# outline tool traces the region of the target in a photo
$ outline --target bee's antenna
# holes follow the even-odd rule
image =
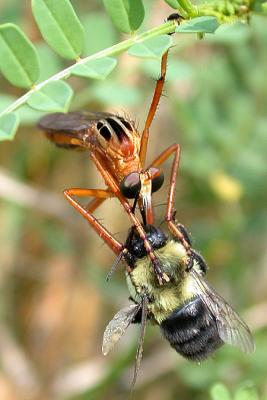
[[[147,296],[143,295],[141,303],[142,305],[142,316],[141,321],[140,334],[137,351],[136,354],[136,358],[134,370],[134,374],[131,386],[131,398],[133,394],[133,390],[137,379],[138,372],[140,368],[141,361],[143,352],[143,348],[145,333],[147,319],[148,311],[148,300]]]
[[[111,278],[113,274],[116,270],[119,264],[120,263],[123,256],[123,252],[121,252],[116,258],[109,272],[106,277],[106,281],[108,282]]]

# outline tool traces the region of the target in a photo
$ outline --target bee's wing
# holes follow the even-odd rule
[[[59,147],[86,149],[88,146],[84,139],[91,127],[101,119],[107,118],[114,115],[109,113],[81,111],[83,112],[58,113],[48,114],[41,118],[38,124],[38,127],[45,132],[47,137]]]
[[[124,308],[117,312],[113,318],[108,324],[106,328],[103,337],[102,352],[105,356],[110,352],[116,343],[124,334],[126,330],[130,324],[134,319],[141,306],[140,304],[132,304]]]
[[[194,279],[196,291],[205,305],[208,309],[211,315],[215,318],[219,335],[222,341],[228,344],[239,347],[244,352],[249,353],[255,351],[255,344],[251,333],[247,325],[225,300],[210,287],[206,280],[196,271],[193,268],[190,272]]]

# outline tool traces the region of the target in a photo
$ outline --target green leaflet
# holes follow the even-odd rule
[[[0,69],[2,73],[9,82],[18,87],[29,88],[38,80],[40,71],[37,53],[33,45],[23,32],[21,31],[19,27],[10,23],[0,25]]]
[[[84,30],[69,0],[32,0],[32,9],[35,20],[44,38],[51,47],[61,56],[68,59],[77,59],[83,51],[84,41]]]

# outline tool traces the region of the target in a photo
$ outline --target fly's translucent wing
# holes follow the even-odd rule
[[[141,306],[140,304],[132,304],[124,308],[117,312],[113,318],[109,323],[106,328],[103,336],[102,353],[106,355],[110,352],[119,339],[123,336],[126,330],[130,324],[134,319]]]
[[[113,116],[113,114],[101,112],[88,112],[85,111],[81,112],[57,113],[49,114],[41,118],[38,124],[38,127],[45,132],[47,137],[59,147],[64,147],[64,148],[85,150],[89,146],[84,139],[94,124],[98,122],[100,119],[104,119]]]
[[[211,315],[215,318],[219,335],[222,341],[228,344],[238,347],[244,352],[249,353],[255,351],[255,344],[251,333],[247,325],[241,318],[223,298],[212,289],[204,278],[197,273],[193,268],[190,273],[193,276],[196,289],[197,292],[203,302],[208,309]]]
[[[99,120],[114,116],[114,114],[103,112],[97,112],[79,111],[81,112],[58,113],[48,114],[41,118],[38,124],[38,127],[45,131],[51,132],[62,132],[66,134],[76,133],[81,134],[85,133],[92,125],[94,123],[98,122]]]

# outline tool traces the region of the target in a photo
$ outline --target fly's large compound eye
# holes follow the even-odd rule
[[[149,169],[149,171],[152,177],[152,192],[155,192],[159,190],[163,184],[164,180],[164,176],[163,172],[158,169],[154,167],[153,167]]]
[[[141,184],[140,177],[138,172],[133,172],[124,178],[120,185],[120,188],[122,193],[126,198],[131,199],[135,198],[139,192],[141,188]]]

